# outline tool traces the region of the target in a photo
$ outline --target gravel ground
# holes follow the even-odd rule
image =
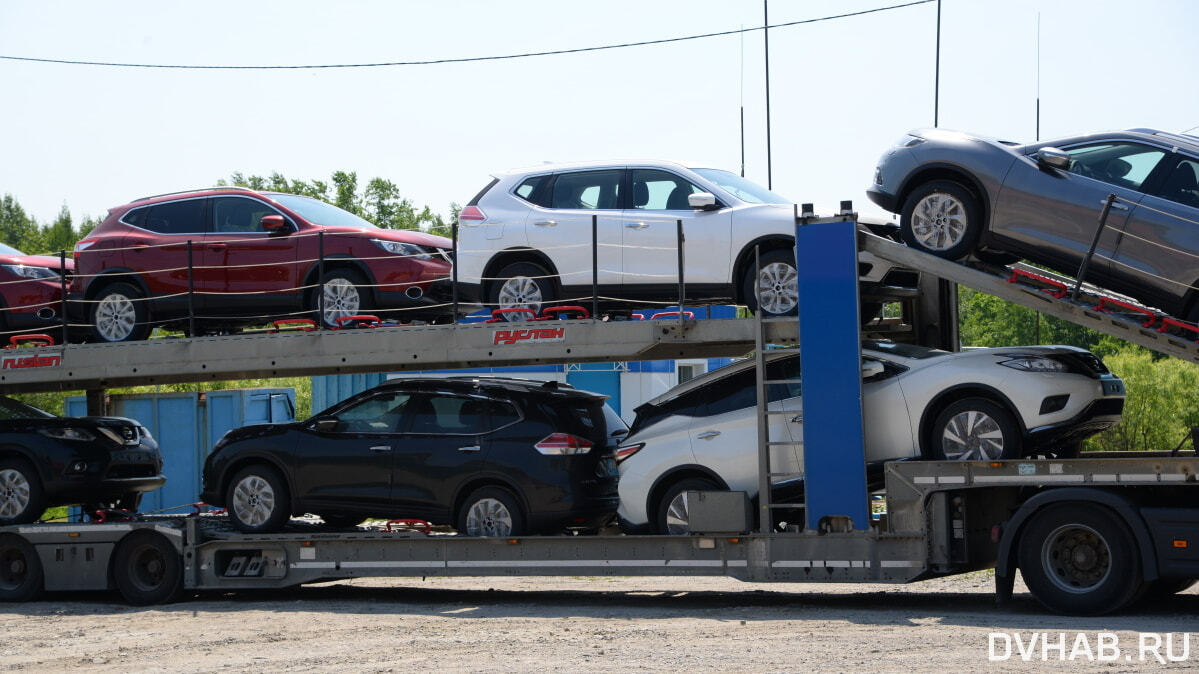
[[[1162,668],[1151,653],[1137,650],[1143,632],[1162,635],[1161,656],[1167,656],[1166,632],[1171,634],[1174,657],[1182,657],[1184,640],[1190,645],[1184,661],[1169,664],[1170,668],[1199,669],[1199,633],[1199,594],[1194,590],[1116,616],[1088,618],[1054,616],[1042,610],[1019,582],[1013,603],[1000,611],[992,605],[992,579],[985,572],[903,586],[883,585],[749,584],[723,578],[483,578],[357,579],[276,591],[197,595],[172,605],[140,608],[125,606],[107,592],[4,606],[0,614],[0,668],[39,671],[86,670],[101,672],[199,671],[314,672],[352,671],[407,672],[427,670],[491,672],[553,670],[596,672],[646,670],[790,672],[817,670],[891,672],[946,670],[1021,671],[1059,669],[1114,672]],[[989,643],[1003,656],[1003,640],[992,632],[1025,642],[1044,632],[1055,645],[1065,632],[1065,652],[1035,648],[1024,661],[1011,640],[1010,658],[988,662]],[[1115,633],[1120,650],[1114,661],[1098,661],[1100,633]],[[1081,634],[1093,656],[1075,649]]]

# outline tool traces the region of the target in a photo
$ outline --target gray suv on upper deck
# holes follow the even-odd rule
[[[878,205],[901,216],[901,233],[909,246],[955,260],[973,253],[981,259],[1007,263],[1019,257],[1074,276],[1092,243],[1105,199],[1112,193],[1117,197],[1098,242],[1086,280],[1194,322],[1199,319],[1196,289],[1199,285],[1199,137],[1142,129],[1091,134],[1024,145],[974,136],[958,132],[935,129],[912,131],[881,157],[868,196]]]

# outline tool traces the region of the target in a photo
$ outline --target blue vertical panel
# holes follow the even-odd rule
[[[799,276],[801,370],[803,385],[803,431],[807,528],[815,530],[826,516],[850,517],[856,529],[869,528],[862,418],[861,365],[856,224],[850,221],[797,225],[797,265]]]
[[[152,429],[163,456],[164,473],[169,478],[163,488],[147,494],[143,500],[142,511],[181,505],[197,501],[200,487],[200,474],[197,458],[204,451],[199,445],[199,417],[198,394],[181,394],[176,395],[162,395],[147,399],[136,399],[126,400],[126,409],[138,409],[137,415],[126,415],[141,420],[145,419],[142,410],[147,407],[154,407],[154,418],[157,428]]]
[[[607,403],[618,415],[621,407],[620,372],[610,366],[607,370],[584,370],[580,371],[574,370],[568,371],[566,379],[569,384],[577,389],[609,396]]]

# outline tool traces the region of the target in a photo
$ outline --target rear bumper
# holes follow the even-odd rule
[[[565,508],[548,512],[534,512],[529,517],[528,527],[531,532],[540,533],[554,533],[569,529],[597,529],[607,525],[614,521],[619,503],[619,499],[616,495],[608,497],[584,497],[576,499]]]

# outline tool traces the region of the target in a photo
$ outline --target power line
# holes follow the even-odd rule
[[[128,63],[58,59],[0,55],[0,59],[14,61],[70,65],[131,68],[206,70],[284,70],[358,68],[431,65],[490,61],[599,51],[670,43],[732,35],[775,28],[795,26],[864,15],[934,2],[937,0],[915,0],[906,3],[842,14],[826,16],[771,25],[663,39],[569,49],[490,56],[406,61],[347,64],[273,65],[187,65]]]

